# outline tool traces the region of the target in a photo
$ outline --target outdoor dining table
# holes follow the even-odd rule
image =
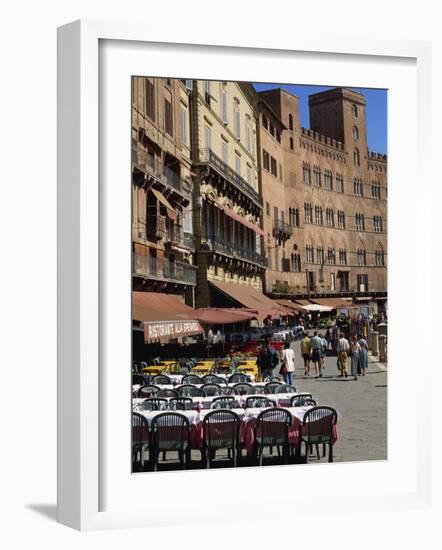
[[[264,397],[276,402],[277,405],[282,406],[287,406],[291,404],[291,399],[295,396],[299,397],[311,395],[305,392],[270,394],[260,394],[258,391],[256,394],[246,395],[235,395],[235,402],[239,407],[243,407],[248,397],[255,396]],[[194,408],[199,405],[203,408],[210,408],[212,404],[213,400],[224,396],[207,396],[203,397],[197,396],[190,397],[192,403],[190,408]],[[132,401],[133,410],[137,412],[142,409],[141,404],[144,402],[146,398],[133,398]],[[174,398],[161,398],[169,400]]]
[[[170,379],[172,383],[176,384],[180,384],[182,383],[182,379],[184,375],[174,374],[166,374]],[[225,380],[226,380],[232,375],[230,374],[228,375],[224,373],[214,375]],[[252,382],[254,382],[255,378],[253,374],[247,374],[247,376],[250,376]]]
[[[170,389],[177,390],[180,386],[185,385],[190,385],[199,388],[208,383],[198,384],[184,384],[180,383],[172,384],[159,384],[153,383],[151,384],[157,386],[162,389]],[[134,384],[132,387],[132,392],[137,393],[142,386],[138,384]],[[219,384],[223,387],[227,386],[232,387],[236,386],[239,383],[228,383],[226,384]],[[247,382],[253,386],[260,386],[264,385],[263,383],[255,382]]]
[[[253,456],[255,451],[255,435],[258,415],[267,408],[235,408],[231,410],[239,416],[240,420],[240,443],[245,448],[248,455]],[[212,410],[206,409],[204,410],[194,410],[176,411],[189,419],[190,429],[190,446],[194,449],[202,449],[203,437],[203,418]],[[292,424],[289,426],[288,437],[289,444],[299,447],[303,419],[305,414],[312,406],[305,406],[303,407],[283,407],[292,414]],[[138,413],[146,418],[149,428],[154,417],[165,412],[163,411],[154,411],[142,410]],[[338,435],[335,425],[334,429],[333,444],[337,439]]]

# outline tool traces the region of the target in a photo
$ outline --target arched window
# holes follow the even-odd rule
[[[313,223],[313,209],[311,203],[304,203],[305,217],[305,222],[308,223]]]
[[[293,118],[292,114],[289,114],[289,129],[292,130],[293,130]]]
[[[383,230],[383,226],[382,217],[380,216],[375,215],[373,218],[373,228],[375,232],[382,232]]]
[[[359,134],[358,129],[355,125],[355,127],[353,127],[353,138],[354,140],[358,140],[359,138]]]
[[[366,266],[366,253],[365,249],[359,248],[357,251],[357,260],[358,266]]]
[[[353,117],[357,118],[358,116],[358,109],[356,104],[352,104],[352,113]]]
[[[294,148],[294,141],[292,137],[290,137],[290,149],[293,150]]]
[[[375,265],[378,267],[383,267],[385,264],[384,252],[380,244],[378,247],[376,251],[375,252]]]
[[[360,213],[356,213],[355,218],[355,220],[356,230],[361,231],[365,231],[365,220],[364,215]]]
[[[354,149],[354,165],[356,166],[360,166],[360,154],[358,148]]]

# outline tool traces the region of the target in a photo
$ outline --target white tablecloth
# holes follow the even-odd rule
[[[292,397],[305,395],[306,393],[298,392],[300,393],[262,394],[262,397],[266,397],[276,402],[277,405],[282,406],[288,406]],[[210,408],[213,400],[221,396],[208,396],[204,397],[189,397],[195,405],[199,403],[204,408]],[[133,410],[140,413],[141,405],[146,398],[133,398],[132,402]],[[241,406],[245,404],[246,400],[249,395],[245,395],[243,396],[234,396],[237,404]],[[164,398],[168,400],[172,398]]]
[[[257,417],[266,408],[236,408],[231,410],[236,413],[239,417],[247,422],[247,421]],[[183,415],[188,419],[190,424],[197,424],[203,420],[206,414],[212,411],[209,409],[199,411],[193,410],[181,411],[177,411],[178,413]],[[289,411],[293,416],[302,421],[307,410],[308,410],[312,407],[288,407],[284,409]],[[140,414],[145,417],[150,427],[153,418],[157,416],[165,411],[140,411]]]

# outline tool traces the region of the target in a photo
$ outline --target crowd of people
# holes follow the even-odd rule
[[[315,378],[322,378],[325,367],[325,358],[329,350],[333,349],[336,353],[339,377],[349,377],[348,367],[350,364],[350,373],[354,380],[358,380],[358,376],[365,376],[368,365],[368,343],[364,333],[347,338],[343,332],[339,333],[337,339],[332,348],[332,331],[328,330],[322,336],[315,330],[312,334],[306,333],[299,344],[304,363],[304,376],[310,376],[310,372],[313,365]],[[271,336],[266,336],[257,358],[257,365],[263,380],[271,378],[279,367],[278,374],[283,376],[285,383],[292,385],[295,377],[295,354],[291,344],[292,339],[287,338],[282,350],[278,352],[271,346]]]

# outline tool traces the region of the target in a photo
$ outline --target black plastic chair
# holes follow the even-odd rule
[[[249,378],[246,374],[242,373],[235,373],[231,375],[228,380],[229,383],[245,383],[249,382]]]
[[[185,376],[182,379],[182,383],[185,384],[193,384],[200,385],[204,384],[204,379],[194,374],[190,374]]]
[[[153,376],[151,382],[153,383],[151,384],[163,385],[167,385],[171,384],[171,379],[167,376],[162,374],[158,374],[158,375]]]
[[[152,385],[144,385],[139,389],[138,394],[139,397],[152,397],[156,396],[160,389],[158,386]]]
[[[145,454],[146,450],[149,450],[149,427],[146,418],[139,413],[133,412],[132,415],[132,471],[141,471],[145,469]]]
[[[228,385],[224,386],[221,386],[221,391],[222,395],[226,395],[228,396],[235,395],[235,391],[233,386],[229,386]]]
[[[227,381],[223,378],[214,374],[209,374],[202,377],[205,384],[215,384],[224,385]]]
[[[144,400],[141,404],[142,408],[145,410],[155,411],[163,409],[166,405],[167,403],[167,399],[155,397],[151,397]]]
[[[249,391],[251,387],[253,390],[253,386],[249,383],[238,383],[233,386],[234,392],[238,395],[246,395]]]
[[[333,463],[333,437],[334,427],[337,423],[337,413],[335,409],[325,406],[317,406],[310,409],[305,413],[302,424],[300,446],[305,442],[306,452],[306,461],[308,461],[308,457],[313,445],[317,446],[316,447],[318,461],[320,459],[319,448],[319,444],[323,444],[323,455],[325,457],[326,445],[329,445],[329,454],[328,461]]]
[[[281,384],[278,382],[269,382],[265,384],[265,385],[268,390],[268,393],[272,394],[276,393],[276,388],[278,388]]]
[[[312,395],[296,395],[292,397],[291,398],[291,407],[312,406],[316,406],[317,402],[310,396]]]
[[[246,398],[246,407],[249,408],[277,407],[275,401],[264,396],[260,395],[251,395]]]
[[[179,397],[178,392],[172,389],[160,389],[156,395],[156,397],[173,398]]]
[[[171,399],[170,398],[169,405],[171,406],[171,410],[173,410],[172,407],[174,405],[176,410],[186,410],[192,408],[193,402],[191,398],[189,397],[175,397]]]
[[[179,397],[205,397],[206,395],[205,391],[192,385],[185,385],[178,387],[177,391]]]
[[[190,461],[190,447],[189,443],[190,427],[189,420],[182,414],[175,412],[166,412],[158,415],[153,418],[151,424],[151,445],[150,449],[154,470],[157,471],[159,463],[159,455],[161,451],[164,459],[167,452],[173,451],[177,451],[183,470]]]
[[[263,410],[257,417],[255,442],[256,441],[259,464],[262,465],[264,447],[271,447],[276,446],[279,453],[279,447],[282,447],[284,460],[287,465],[289,456],[289,447],[288,434],[289,428],[292,423],[292,416],[290,412],[285,409],[277,408]]]
[[[204,384],[201,388],[206,394],[208,396],[218,396],[222,395],[222,388],[220,385],[216,384]]]
[[[235,396],[227,395],[222,395],[224,396],[217,397],[212,401],[211,406],[212,409],[226,408],[227,409],[235,408],[236,404],[236,400]]]
[[[241,455],[239,436],[240,417],[234,412],[226,409],[214,410],[205,415],[203,422],[203,461],[205,461],[207,468],[210,468],[210,463],[215,457],[217,449],[228,449],[232,456],[233,466],[239,466]]]
[[[274,393],[295,393],[298,391],[297,390],[294,386],[287,384],[281,384],[277,387],[275,388]]]
[[[249,389],[248,394],[258,394],[262,395],[267,394],[269,393],[268,388],[264,385],[254,385],[256,386],[251,386]]]

